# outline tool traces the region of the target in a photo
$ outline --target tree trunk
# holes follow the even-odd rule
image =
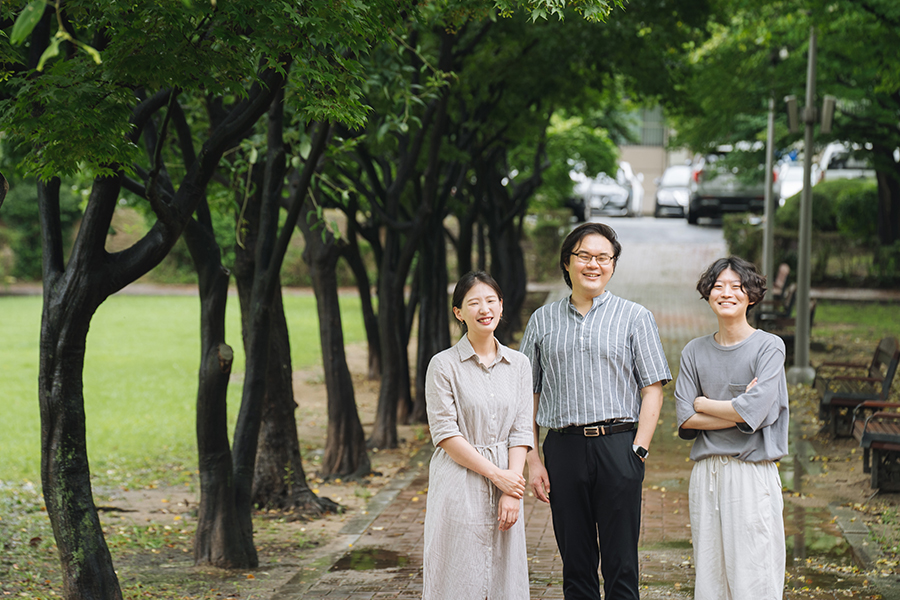
[[[209,221],[204,218],[205,226],[198,221],[191,221],[185,229],[184,237],[198,272],[201,309],[201,354],[197,401],[197,435],[200,483],[200,504],[194,542],[194,561],[196,565],[211,565],[221,568],[238,568],[249,564],[253,540],[242,536],[240,530],[232,525],[237,519],[233,481],[233,463],[227,432],[227,388],[233,361],[233,350],[225,341],[225,314],[230,274],[221,264],[220,251]]]
[[[478,206],[478,202],[473,201],[465,210],[462,217],[459,220],[459,232],[456,250],[457,250],[458,278],[473,270],[472,256],[474,241],[474,227],[479,215]]]
[[[236,278],[238,282],[246,360],[245,378],[234,443],[236,497],[242,529],[252,532],[251,510],[254,504],[270,507],[295,508],[314,514],[337,509],[337,505],[325,498],[317,498],[308,486],[302,464],[294,412],[296,407],[292,389],[289,339],[283,312],[279,279],[284,253],[296,220],[291,208],[281,236],[278,232],[278,220],[286,166],[283,138],[283,95],[279,94],[270,105],[268,129],[268,151],[265,172],[255,194],[248,198],[244,214],[245,221],[238,226],[245,233],[242,246],[236,253]],[[305,181],[297,195],[303,196],[315,165],[324,150],[328,128],[323,125],[316,136],[304,172]]]
[[[338,505],[326,498],[318,498],[309,487],[300,452],[295,413],[297,405],[293,395],[290,344],[283,305],[280,285],[272,301],[270,339],[266,385],[252,493],[252,500],[254,505],[270,509],[297,510],[303,514],[321,514],[327,511],[337,511]]]
[[[417,365],[415,377],[415,398],[411,418],[411,422],[422,423],[427,422],[427,415],[425,399],[425,378],[428,366],[433,356],[450,346],[448,288],[446,255],[441,214],[433,214],[428,223],[429,231],[424,237],[418,255],[417,276],[419,280],[419,312],[417,358]]]
[[[42,236],[43,274],[43,303],[38,394],[41,413],[41,474],[44,498],[58,548],[63,574],[63,595],[69,600],[117,600],[122,596],[93,500],[86,446],[83,386],[83,373],[86,339],[92,315],[104,300],[160,263],[174,244],[197,205],[225,149],[234,144],[251,123],[256,121],[272,98],[270,90],[281,89],[284,80],[272,69],[264,77],[264,81],[253,85],[248,96],[234,107],[226,124],[215,128],[196,161],[192,162],[178,191],[168,190],[151,183],[148,198],[158,219],[149,232],[132,246],[114,254],[106,253],[105,242],[124,178],[116,165],[109,165],[116,175],[96,178],[67,264],[64,259],[59,203],[59,179],[37,186]],[[135,143],[152,115],[171,99],[171,91],[162,91],[139,103],[133,112],[130,141]]]
[[[518,331],[521,325],[520,313],[525,301],[527,276],[523,255],[520,243],[519,228],[510,223],[505,227],[496,228],[492,227],[488,230],[491,252],[491,273],[503,292],[503,318],[494,333],[501,343],[508,344],[512,342],[513,334]]]
[[[42,228],[45,233],[44,290],[40,345],[39,396],[41,419],[41,477],[44,498],[62,566],[63,596],[69,600],[121,600],[122,595],[93,499],[86,445],[83,387],[83,373],[87,334],[92,316],[105,297],[99,290],[98,273],[87,264],[80,265],[79,277],[68,277],[51,267],[51,263],[61,267],[62,253],[61,238],[52,234],[59,231],[59,180],[55,179],[46,185],[38,184]],[[95,181],[88,208],[94,214],[90,221],[110,222],[119,188],[118,177]],[[78,236],[83,239],[91,237],[87,227]]]
[[[313,231],[306,216],[313,209],[308,200],[298,222],[306,241],[304,258],[310,268],[317,304],[322,359],[327,391],[328,429],[324,456],[321,471],[321,476],[357,479],[371,473],[371,464],[367,453],[365,435],[357,410],[352,378],[346,359],[338,292],[336,268],[341,249],[332,235],[328,232],[324,241],[320,231]]]
[[[368,356],[368,380],[378,379],[381,370],[380,337],[378,326],[378,318],[372,303],[370,280],[358,246],[356,226],[351,219],[348,223],[347,245],[342,249],[342,254],[353,272],[359,292],[364,324],[367,338]]]
[[[878,214],[877,231],[879,242],[882,246],[889,246],[900,240],[900,178],[900,165],[893,158],[893,150],[882,150],[880,164],[887,165],[893,165],[894,172],[890,173],[881,171],[876,172],[878,191]]]
[[[251,504],[284,510],[295,509],[312,514],[320,514],[326,510],[333,510],[336,505],[325,499],[320,503],[309,487],[303,467],[295,416],[296,403],[293,394],[289,336],[284,315],[280,284],[268,310],[271,315],[268,336],[272,343],[267,348],[265,384],[262,394],[261,418],[251,491]],[[260,194],[255,194],[248,198],[241,227],[243,244],[235,247],[235,276],[241,308],[242,329],[245,351],[249,361],[250,345],[253,317],[252,310],[253,284],[256,273],[255,250],[259,241],[259,226]],[[261,189],[262,183],[260,178],[257,189]]]
[[[375,420],[369,446],[384,449],[395,448],[398,443],[397,427],[398,415],[398,407],[404,387],[409,388],[409,370],[404,368],[408,361],[402,359],[407,349],[404,343],[404,305],[403,286],[405,275],[397,272],[396,267],[390,259],[398,252],[399,241],[396,233],[388,232],[384,252],[384,260],[380,270],[378,319],[381,336],[381,355],[382,361],[381,382]]]

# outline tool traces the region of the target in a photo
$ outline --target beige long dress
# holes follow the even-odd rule
[[[441,600],[529,599],[529,586],[523,510],[511,530],[500,532],[498,525],[498,503],[502,492],[486,478],[458,464],[439,446],[431,459],[424,542],[424,599]],[[433,357],[426,376],[426,397],[429,426],[435,446],[446,439],[460,434],[485,457],[501,468],[508,468],[508,449],[515,446],[532,446],[532,384],[530,363],[525,356],[498,343],[496,357],[491,365],[482,366],[467,337],[463,337],[455,346]]]

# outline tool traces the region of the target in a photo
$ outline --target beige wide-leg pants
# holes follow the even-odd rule
[[[697,462],[692,471],[689,490],[690,515],[696,576],[695,600],[780,600],[783,596],[786,558],[781,484],[776,464],[772,462],[751,463],[724,456],[713,456]]]

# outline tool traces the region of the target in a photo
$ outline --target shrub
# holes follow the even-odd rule
[[[870,247],[875,243],[877,234],[878,208],[878,200],[877,185],[873,182],[845,189],[839,192],[837,197],[836,214],[837,230],[846,240],[855,240],[865,247]]]
[[[13,183],[4,202],[0,216],[8,227],[7,236],[14,259],[11,275],[21,279],[38,280],[42,277],[42,251],[41,244],[42,236],[40,226],[36,184],[34,180],[21,180]],[[78,196],[68,186],[62,185],[60,191],[60,218],[62,225],[64,238],[68,243],[74,225],[81,215]],[[70,248],[67,244],[64,251],[68,252]]]
[[[881,284],[896,280],[900,274],[900,252],[893,253],[892,249],[882,249],[871,255],[875,245],[875,231],[877,220],[877,187],[874,182],[862,180],[837,180],[819,184],[813,188],[813,225],[811,245],[811,278],[814,283],[820,283],[829,279],[837,279],[847,282],[868,275]],[[789,199],[775,214],[775,264],[787,263],[795,273],[797,266],[800,193]],[[760,265],[762,258],[763,226],[752,224],[746,215],[726,215],[723,221],[723,233],[730,251]]]
[[[873,184],[863,180],[851,180],[847,179],[822,182],[812,188],[812,198],[813,204],[812,225],[814,231],[838,231],[837,207],[842,197],[847,198],[858,195]],[[797,194],[786,200],[785,205],[777,210],[775,218],[776,226],[794,230],[798,230],[801,194]]]
[[[541,282],[558,280],[561,276],[559,270],[559,252],[564,236],[568,233],[571,211],[567,209],[559,209],[546,211],[528,218],[533,225],[527,229],[526,271],[531,281]]]

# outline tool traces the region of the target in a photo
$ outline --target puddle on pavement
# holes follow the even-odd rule
[[[331,567],[329,571],[344,571],[348,570],[361,571],[405,567],[409,561],[409,557],[392,551],[380,548],[361,548],[349,551]]]

